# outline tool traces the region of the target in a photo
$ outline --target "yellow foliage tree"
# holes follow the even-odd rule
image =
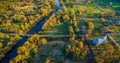
[[[72,26],[70,26],[69,29],[70,33],[74,33],[74,31]]]
[[[47,40],[44,38],[43,37],[41,41],[42,45],[46,45],[47,44]]]
[[[94,24],[92,22],[88,22],[88,25],[89,29],[93,30],[94,28]]]
[[[83,48],[84,46],[82,41],[81,41],[78,43],[79,47],[79,48]]]
[[[63,18],[66,22],[67,21],[70,19],[68,15],[64,15]]]
[[[3,46],[3,43],[0,42],[0,48],[4,47]]]
[[[90,34],[92,34],[92,30],[90,29],[88,29],[87,33]]]
[[[101,18],[101,22],[103,22],[104,24],[105,20],[104,18],[103,18]]]

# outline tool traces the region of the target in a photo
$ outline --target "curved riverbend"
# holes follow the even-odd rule
[[[25,43],[29,37],[26,36],[22,37],[22,38],[10,51],[6,53],[4,58],[0,61],[0,63],[2,62],[3,63],[9,63],[9,61],[13,58],[17,56],[17,49]],[[45,18],[44,18],[37,23],[28,33],[29,34],[34,34],[39,32],[42,28],[42,27],[46,21],[46,20],[50,18],[51,15],[55,13],[56,15],[56,12],[60,10],[61,9],[61,5],[59,0],[55,0],[55,1],[57,5],[58,9],[54,11],[54,12],[50,14]]]

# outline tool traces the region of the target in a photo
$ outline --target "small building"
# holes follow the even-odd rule
[[[84,26],[80,26],[80,33],[81,35],[85,35],[86,29],[85,31],[86,27]]]
[[[93,43],[95,46],[98,45],[103,44],[107,42],[107,36],[106,36],[102,38],[95,38],[93,39]]]
[[[81,31],[85,31],[86,26],[85,28],[85,26],[81,26],[80,29]]]

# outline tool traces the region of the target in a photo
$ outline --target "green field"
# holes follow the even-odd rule
[[[120,1],[114,0],[101,0],[102,2],[108,5],[110,5],[111,1],[113,6],[112,9],[115,10],[120,10]]]

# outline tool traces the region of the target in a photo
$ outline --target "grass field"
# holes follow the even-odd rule
[[[116,10],[120,10],[120,1],[114,0],[101,0],[102,2],[108,5],[112,2],[113,8],[111,9]]]

